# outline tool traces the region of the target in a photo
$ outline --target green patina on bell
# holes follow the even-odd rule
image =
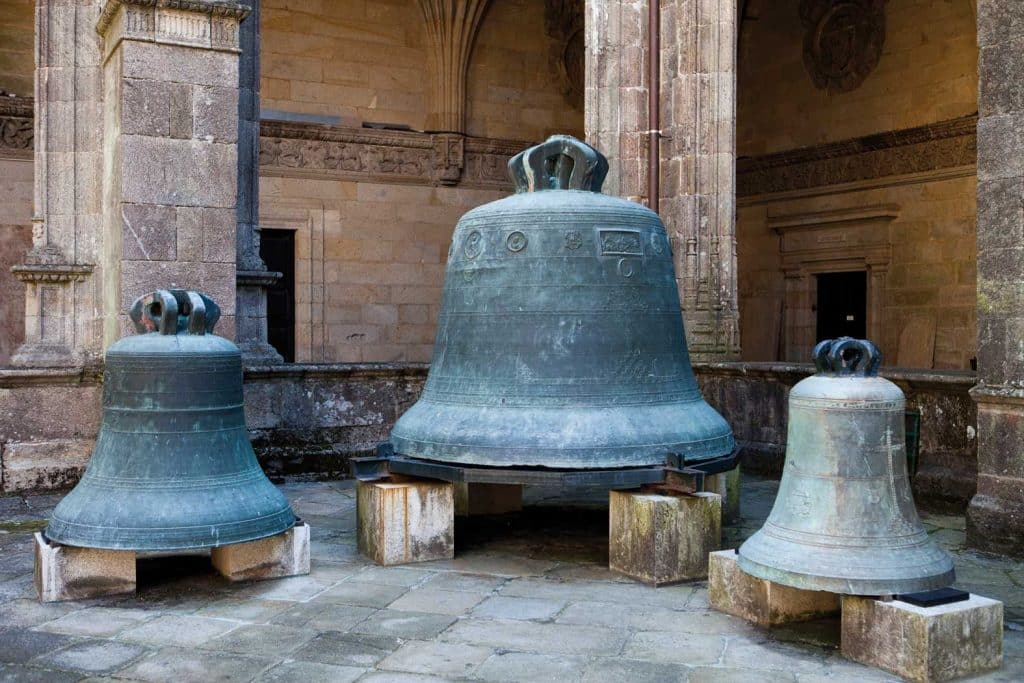
[[[790,392],[786,462],[775,504],[764,526],[739,548],[738,565],[746,574],[800,589],[857,595],[878,595],[908,593],[944,587],[954,583],[953,561],[926,532],[916,512],[907,475],[904,429],[905,398],[898,386],[876,375],[882,357],[876,347],[866,340],[844,339],[822,341],[814,350],[818,373],[797,383]]]
[[[280,533],[294,526],[295,518],[287,500],[266,478],[250,445],[244,415],[240,349],[231,342],[211,333],[221,313],[214,302],[199,293],[180,290],[161,290],[135,301],[130,313],[139,335],[122,338],[106,352],[103,394],[103,419],[97,443],[82,480],[57,506],[44,535],[57,543],[74,546],[145,551],[163,551],[213,547],[254,540]]]
[[[466,465],[599,469],[663,464],[668,453],[682,454],[690,463],[726,455],[736,448],[730,426],[703,399],[694,378],[687,349],[670,244],[659,216],[641,205],[599,193],[609,164],[596,150],[569,136],[556,136],[513,157],[508,166],[518,194],[469,211],[455,228],[448,262],[434,354],[425,388],[419,401],[396,423],[391,438],[396,452],[412,457]]]

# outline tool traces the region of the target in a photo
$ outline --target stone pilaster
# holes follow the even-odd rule
[[[1014,0],[979,0],[978,11],[979,76],[977,257],[978,281],[978,384],[971,392],[978,405],[978,487],[968,509],[968,542],[978,548],[1024,556],[1024,151],[1024,5]]]
[[[96,26],[103,39],[104,118],[104,340],[109,344],[130,328],[124,311],[137,296],[156,289],[174,287],[201,291],[222,305],[221,335],[235,337],[239,75],[239,24],[249,9],[237,3],[209,0],[106,0]]]
[[[96,285],[101,248],[100,225],[101,203],[100,162],[102,152],[100,48],[98,38],[92,29],[98,11],[93,0],[37,0],[35,17],[36,71],[34,126],[34,167],[35,171],[33,245],[23,264],[14,267],[14,275],[25,284],[25,341],[12,358],[12,365],[30,367],[78,366],[98,357],[102,350],[97,314]]]
[[[736,359],[739,351],[735,239],[735,86],[736,9],[734,0],[661,0],[661,118],[660,212],[673,243],[682,306],[691,357],[704,361]],[[611,171],[605,184],[606,191],[636,201],[646,201],[648,144],[647,0],[615,0],[603,3],[587,2],[587,46],[586,127],[588,140],[609,157]]]
[[[247,0],[252,10],[242,21],[239,28],[240,59],[239,64],[238,131],[238,176],[236,304],[237,318],[236,341],[242,351],[244,364],[275,364],[283,362],[282,356],[268,343],[267,320],[267,289],[281,277],[281,273],[269,272],[260,255],[259,240],[259,174],[258,170],[260,125],[260,0]]]

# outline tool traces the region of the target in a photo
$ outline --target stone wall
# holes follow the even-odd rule
[[[428,52],[423,17],[415,0],[337,0],[297,3],[286,0],[265,0],[262,11],[262,109],[336,117],[335,123],[359,127],[363,122],[406,126],[415,131],[427,129]],[[561,95],[559,75],[549,58],[552,40],[544,30],[544,2],[537,0],[503,0],[492,4],[480,27],[468,70],[467,109],[469,113],[466,132],[474,136],[537,140],[555,132],[582,134],[582,111],[571,107]]]
[[[0,92],[4,91],[21,96],[31,96],[33,92],[34,64],[33,58],[34,36],[33,14],[35,5],[34,0],[0,0]]]
[[[0,102],[0,289],[5,295],[0,302],[0,367],[7,365],[13,353],[23,341],[25,332],[24,315],[25,298],[21,295],[23,285],[15,279],[10,269],[21,262],[32,245],[31,224],[33,182],[31,100],[2,98]]]
[[[884,14],[871,16],[877,32],[853,46],[849,79],[824,82],[815,70],[820,60],[807,36],[819,0],[762,3],[755,21],[748,17],[742,29],[738,99],[738,260],[742,358],[747,361],[805,361],[814,336],[817,273],[868,271],[867,333],[882,347],[889,365],[967,370],[976,354],[976,179],[977,48],[971,4],[924,0],[884,3]]]
[[[860,85],[845,91],[817,88],[805,64],[805,37],[807,26],[800,13],[801,0],[775,0],[762,3],[757,19],[744,21],[739,59],[737,145],[739,156],[751,156],[859,137],[873,133],[914,127],[973,114],[977,111],[977,50],[973,2],[940,0],[901,0],[885,4],[884,39],[876,67],[868,72]]]
[[[917,473],[912,482],[916,503],[934,509],[962,513],[975,492],[977,476],[977,409],[968,392],[975,382],[975,374],[967,372],[933,372],[892,370],[882,372],[883,376],[899,385],[907,397],[907,408],[921,413],[920,440]],[[695,365],[697,378],[706,399],[723,414],[732,426],[738,441],[745,449],[743,470],[774,476],[781,474],[785,453],[788,424],[788,395],[792,386],[815,371],[811,364],[718,363]],[[757,405],[756,420],[749,409],[751,405]]]

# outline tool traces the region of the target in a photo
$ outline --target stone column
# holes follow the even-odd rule
[[[660,212],[672,241],[689,348],[694,361],[738,359],[739,349],[735,238],[735,92],[736,0],[661,0],[661,117]],[[636,201],[646,201],[648,140],[646,59],[648,5],[646,0],[617,0],[587,3],[587,54],[586,127],[588,140],[608,156],[612,168],[605,191]]]
[[[217,332],[231,339],[235,333],[239,69],[239,24],[249,9],[234,2],[207,0],[106,0],[95,28],[103,38],[104,118],[104,337],[107,345],[129,330],[125,310],[136,297],[159,288],[183,288],[199,290],[216,300],[224,313]]]
[[[93,0],[37,0],[35,33],[34,192],[33,246],[23,263],[13,268],[14,275],[25,284],[25,341],[11,359],[13,365],[29,367],[75,366],[95,360],[102,352],[98,321],[97,281],[100,252],[102,123],[101,118],[101,76],[99,40],[93,28],[99,10]]]
[[[283,357],[268,343],[267,316],[267,289],[280,279],[281,273],[268,271],[260,255],[259,238],[259,148],[260,122],[260,0],[247,0],[251,7],[250,13],[240,24],[239,96],[238,101],[238,172],[236,309],[237,313],[236,341],[242,351],[244,364],[275,364],[283,362]]]
[[[979,79],[977,253],[978,309],[978,384],[971,392],[978,405],[978,485],[967,514],[968,543],[984,550],[1024,555],[1024,151],[1024,103],[1021,85],[1024,73],[1024,5],[1016,0],[979,0],[978,11]]]

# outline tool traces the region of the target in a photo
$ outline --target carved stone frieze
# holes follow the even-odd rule
[[[816,88],[832,92],[846,92],[856,89],[877,66],[882,53],[886,35],[885,0],[801,0],[800,15],[805,28],[804,49],[804,64]]]
[[[737,163],[737,196],[744,197],[879,179],[887,177],[923,173],[974,165],[977,157],[976,125],[977,117],[973,115],[929,125],[867,136],[844,141],[755,157],[740,158]]]
[[[108,53],[121,39],[134,39],[235,51],[239,50],[239,24],[251,9],[242,3],[222,0],[106,0],[97,22],[97,31],[106,38]]]
[[[552,66],[559,75],[564,96],[569,104],[582,111],[584,102],[585,62],[584,11],[584,0],[546,0],[545,11],[545,28],[548,35],[552,40],[550,59]]]
[[[33,113],[33,106],[31,98],[11,97],[0,97],[0,157],[32,159],[34,136]]]
[[[278,175],[323,176],[349,180],[371,180],[383,182],[429,185],[455,185],[499,189],[511,188],[506,171],[508,159],[524,147],[524,142],[469,138],[460,135],[372,130],[302,123],[264,121],[261,125],[260,156],[261,172]]]

